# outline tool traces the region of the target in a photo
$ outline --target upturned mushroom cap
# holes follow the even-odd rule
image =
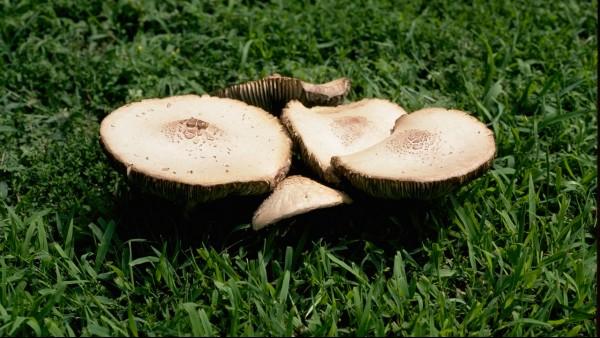
[[[364,99],[358,102],[332,107],[319,107],[308,108],[298,101],[291,101],[284,110],[281,117],[283,123],[298,146],[304,160],[321,178],[330,183],[335,184],[339,183],[339,179],[335,174],[331,165],[331,157],[351,154],[369,147],[381,141],[390,135],[395,122],[398,118],[406,113],[403,108],[389,101],[381,99]]]
[[[344,193],[321,184],[303,176],[296,175],[294,176],[289,176],[279,183],[273,192],[259,207],[253,216],[252,225],[254,230],[259,230],[269,225],[290,217],[306,213],[313,210],[336,206],[344,203],[348,204],[353,201]]]
[[[156,194],[173,199],[183,198],[188,201],[201,202],[224,197],[228,195],[248,195],[265,193],[272,190],[285,176],[291,164],[291,142],[279,120],[261,109],[236,100],[205,96],[186,95],[157,99],[150,99],[125,105],[105,117],[100,126],[100,140],[107,155],[125,171],[130,181]]]
[[[299,100],[305,105],[310,107],[318,105],[323,106],[330,106],[340,104],[348,93],[351,85],[349,79],[345,78],[341,78],[322,84],[314,84],[302,81],[298,79],[289,77],[284,77],[278,74],[274,74],[262,79],[234,85],[221,89],[212,92],[211,95],[220,97],[236,99],[261,108],[275,115],[280,115],[281,111],[290,100]]]
[[[350,155],[332,157],[332,164],[338,174],[343,175],[356,187],[373,196],[392,199],[407,198],[427,199],[439,196],[479,176],[491,166],[496,150],[493,132],[475,118],[462,111],[439,108],[427,108],[400,117],[396,123],[392,135],[374,146]]]

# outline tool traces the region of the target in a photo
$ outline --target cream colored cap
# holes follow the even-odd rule
[[[242,195],[259,194],[272,190],[279,181],[285,177],[291,163],[291,142],[279,120],[261,109],[236,100],[205,96],[186,95],[157,99],[148,99],[121,107],[104,118],[100,128],[101,141],[107,153],[125,168],[129,178],[158,194],[167,196],[183,194],[186,198],[196,201],[206,201],[232,194]]]
[[[258,230],[284,219],[318,209],[331,207],[345,203],[352,203],[351,199],[344,193],[328,187],[306,177],[296,175],[288,177],[281,181],[272,194],[262,203],[253,216],[252,224],[254,230]]]
[[[402,116],[396,123],[392,135],[376,145],[353,154],[332,158],[332,163],[337,173],[344,176],[356,187],[376,197],[391,198],[429,198],[438,196],[478,176],[490,167],[496,152],[494,136],[493,132],[475,118],[462,111],[439,108],[427,108]]]
[[[330,183],[338,183],[339,179],[334,173],[330,163],[332,156],[341,156],[354,153],[374,145],[389,136],[396,120],[406,113],[403,108],[389,101],[381,99],[364,99],[358,102],[332,107],[326,107],[320,106],[308,108],[298,101],[291,101],[284,110],[282,116],[282,121],[299,147],[304,160],[308,165],[326,181]]]

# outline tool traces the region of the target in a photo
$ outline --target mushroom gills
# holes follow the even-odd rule
[[[356,153],[332,157],[331,163],[336,174],[342,176],[355,187],[374,197],[394,199],[410,198],[421,199],[435,198],[447,193],[481,175],[490,168],[496,152],[494,133],[477,119],[462,111],[439,108],[427,108],[403,116],[398,119],[391,135],[377,144]]]
[[[316,84],[308,83],[292,77],[284,77],[277,74],[275,74],[262,79],[234,85],[221,89],[216,90],[210,93],[211,96],[230,98],[243,101],[251,105],[259,107],[269,112],[274,115],[280,115],[281,111],[290,100],[298,100],[308,107],[317,106],[332,106],[341,104],[348,93],[351,85],[349,79],[345,78],[341,78],[322,84]]]

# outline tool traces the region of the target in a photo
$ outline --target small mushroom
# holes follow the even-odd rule
[[[252,105],[259,107],[275,115],[280,115],[281,111],[290,100],[299,100],[305,105],[310,107],[318,105],[323,106],[339,105],[350,90],[350,80],[346,78],[341,78],[322,84],[314,84],[305,82],[295,78],[280,76],[278,73],[259,80],[238,84],[225,88],[214,91],[209,95],[240,100]]]
[[[313,210],[336,206],[344,203],[348,204],[353,201],[344,193],[328,187],[303,176],[296,175],[290,176],[281,181],[270,196],[262,203],[253,216],[252,225],[254,230],[259,230],[269,225],[294,216],[306,213]]]
[[[278,119],[261,109],[236,100],[207,96],[186,95],[157,99],[150,99],[126,105],[109,114],[103,119],[100,129],[100,141],[106,153],[119,167],[124,168],[130,181],[158,195],[173,199],[183,198],[187,201],[203,202],[231,195],[251,195],[269,192],[285,177],[291,164],[291,141]]]
[[[462,111],[439,108],[427,108],[400,117],[396,122],[392,135],[375,145],[353,154],[342,156],[334,156],[331,161],[336,173],[348,179],[352,185],[372,196],[393,199],[407,198],[426,199],[437,197],[481,175],[491,166],[496,150],[493,132],[475,118]]]
[[[332,107],[319,107],[307,108],[299,101],[291,101],[282,113],[281,120],[298,146],[304,160],[314,172],[327,182],[333,184],[339,183],[339,179],[335,174],[331,165],[331,157],[351,154],[369,147],[381,141],[390,135],[394,123],[398,118],[406,113],[403,108],[389,101],[381,99],[364,99],[358,102]]]

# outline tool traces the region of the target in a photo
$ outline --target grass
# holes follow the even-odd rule
[[[217,1],[57,1],[49,3],[3,0],[0,9],[0,335],[54,335],[361,335],[596,336],[597,282],[596,278],[597,180],[597,1],[476,1],[471,5],[453,1],[364,2],[334,1],[291,2]],[[377,204],[364,201],[353,206],[306,215],[255,234],[247,223],[261,198],[220,201],[202,206],[186,219],[177,207],[135,191],[109,165],[98,144],[98,122],[113,109],[136,99],[203,92],[275,72],[318,83],[345,75],[354,81],[349,101],[367,97],[389,98],[411,111],[431,105],[467,110],[495,131],[498,155],[490,172],[447,197],[430,203],[405,201]]]

